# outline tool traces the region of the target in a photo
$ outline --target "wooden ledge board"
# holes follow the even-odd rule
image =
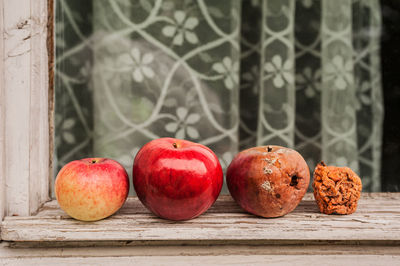
[[[260,218],[246,213],[237,206],[230,196],[221,196],[208,212],[193,220],[181,222],[175,222],[161,219],[154,216],[144,208],[136,197],[129,198],[121,210],[116,214],[106,219],[95,222],[83,222],[72,219],[59,208],[55,200],[46,203],[36,215],[27,217],[11,216],[5,218],[1,226],[1,237],[2,241],[31,242],[41,241],[70,242],[114,242],[123,241],[169,243],[175,243],[190,241],[209,243],[214,241],[218,243],[241,243],[245,244],[258,243],[270,244],[277,243],[308,243],[312,242],[323,243],[366,243],[371,244],[380,243],[400,244],[400,193],[363,193],[356,213],[349,215],[326,215],[319,213],[312,194],[307,194],[297,208],[291,213],[283,217],[271,219]]]

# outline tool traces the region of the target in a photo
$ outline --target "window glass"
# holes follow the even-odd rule
[[[318,162],[323,160],[328,164],[352,167],[362,178],[364,191],[397,190],[399,181],[388,177],[394,174],[386,169],[398,167],[393,161],[394,151],[399,151],[398,136],[396,147],[383,125],[384,113],[383,97],[392,97],[386,94],[386,81],[381,69],[382,55],[381,41],[385,40],[385,21],[399,13],[400,7],[385,5],[376,0],[341,1],[317,0],[286,1],[276,0],[267,1],[257,0],[246,1],[230,0],[211,1],[167,0],[100,0],[94,1],[56,0],[55,141],[54,159],[57,171],[69,161],[86,157],[110,157],[122,163],[130,175],[134,156],[143,144],[160,137],[175,137],[205,144],[217,153],[224,171],[238,151],[257,145],[280,145],[294,148],[302,154],[312,171]],[[390,156],[391,166],[385,156]]]

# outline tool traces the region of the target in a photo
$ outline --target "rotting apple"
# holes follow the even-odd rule
[[[330,214],[342,214],[342,215],[354,213],[357,208],[357,203],[360,198],[362,189],[362,183],[360,178],[353,170],[348,167],[327,166],[324,162],[320,162],[316,167],[314,171],[314,178],[313,183],[314,197],[321,213]]]
[[[56,178],[55,185],[55,192],[58,203],[63,210],[73,218],[84,221],[96,221],[107,217],[113,214],[121,208],[127,197],[129,190],[129,180],[128,175],[124,167],[115,160],[104,158],[86,158],[79,160],[71,161],[60,170]]]
[[[159,217],[172,220],[186,220],[194,218],[200,215],[209,209],[217,198],[221,190],[223,182],[223,174],[222,169],[217,157],[212,150],[203,145],[189,141],[171,138],[161,138],[149,142],[141,148],[135,158],[133,166],[133,185],[139,199],[149,210]]]
[[[226,178],[229,191],[236,202],[246,211],[256,215],[269,218],[282,216],[294,210],[300,202],[307,190],[309,184],[310,176],[309,169],[303,157],[295,150],[279,146],[270,145],[250,148],[237,154],[227,169],[227,174]]]

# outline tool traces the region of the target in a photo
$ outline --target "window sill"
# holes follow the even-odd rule
[[[357,212],[347,216],[320,214],[314,201],[312,194],[307,194],[295,211],[283,217],[272,219],[259,218],[243,212],[229,196],[221,196],[208,212],[193,220],[182,222],[176,222],[159,219],[147,211],[141,204],[136,197],[129,198],[123,208],[116,214],[109,218],[95,222],[82,222],[72,219],[60,210],[55,200],[46,203],[35,216],[24,217],[14,216],[6,217],[1,225],[1,240],[19,243],[47,243],[51,245],[74,245],[93,242],[123,245],[139,243],[176,244],[188,243],[207,244],[213,243],[234,244],[347,244],[383,244],[396,245],[400,244],[400,193],[363,193]]]

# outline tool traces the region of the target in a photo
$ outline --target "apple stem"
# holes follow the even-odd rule
[[[267,148],[268,153],[269,152],[273,151],[272,150],[272,149],[269,145]]]
[[[94,163],[92,164],[96,163],[96,160],[92,160],[91,163]]]
[[[174,143],[172,144],[174,148],[178,148],[176,143]]]

